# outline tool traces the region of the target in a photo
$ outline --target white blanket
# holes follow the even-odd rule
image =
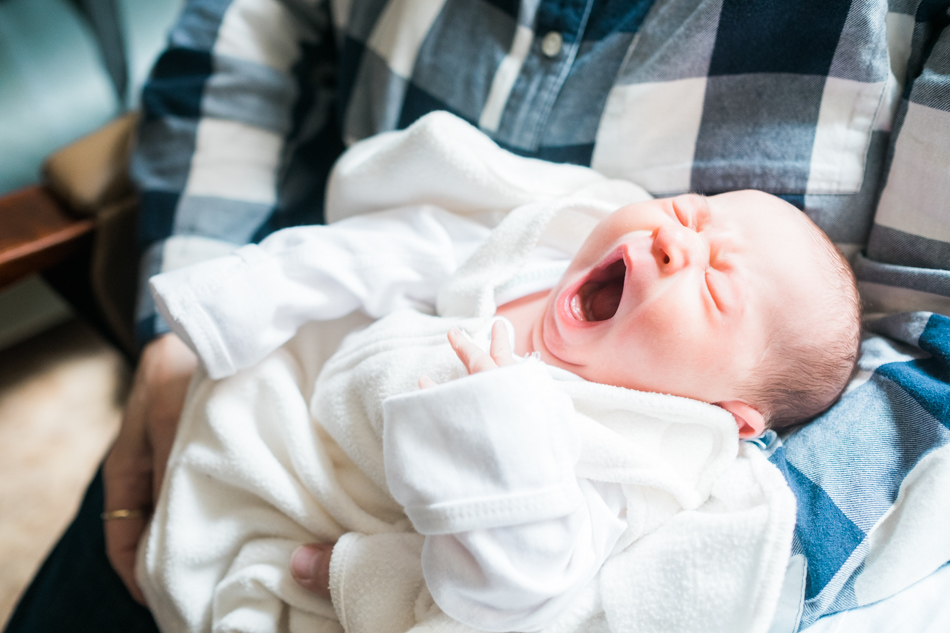
[[[411,389],[422,372],[448,377],[462,372],[443,338],[448,325],[461,321],[474,331],[488,325],[497,288],[508,282],[519,260],[540,240],[562,248],[575,248],[599,215],[644,194],[628,183],[609,181],[587,169],[518,158],[498,149],[473,128],[447,115],[434,113],[404,132],[387,134],[356,146],[342,159],[331,182],[328,213],[332,219],[402,204],[434,204],[460,214],[510,213],[485,245],[439,293],[439,318],[401,315],[397,330],[411,340],[387,347],[394,334],[382,326],[361,330],[369,321],[357,313],[336,321],[310,325],[258,365],[219,382],[197,376],[192,385],[154,520],[140,550],[139,578],[162,631],[327,631],[374,632],[472,630],[448,618],[432,603],[420,572],[421,539],[387,491],[382,459],[381,407],[384,397]],[[549,631],[767,631],[779,596],[795,519],[794,500],[781,475],[752,445],[738,445],[734,423],[721,409],[695,401],[567,380],[561,386],[574,402],[579,435],[585,439],[577,474],[590,478],[623,483],[630,507],[653,509],[632,520],[630,532],[575,604],[548,627]],[[332,604],[303,591],[289,576],[289,556],[297,544],[337,540],[331,568]],[[331,358],[344,335],[353,332],[344,353]]]

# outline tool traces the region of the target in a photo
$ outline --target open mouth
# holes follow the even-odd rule
[[[624,259],[620,258],[592,272],[588,280],[581,285],[574,297],[571,298],[571,311],[577,320],[587,322],[598,322],[608,320],[616,314],[622,298],[627,268]]]

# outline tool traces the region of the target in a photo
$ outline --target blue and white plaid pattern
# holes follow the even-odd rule
[[[592,166],[608,175],[631,179],[657,195],[756,188],[779,194],[808,213],[854,260],[863,296],[872,312],[921,310],[950,315],[950,0],[328,0],[190,0],[142,96],[145,115],[133,169],[142,189],[143,277],[224,252],[284,226],[321,221],[324,184],[330,165],[347,142],[406,125],[432,109],[446,109],[478,126],[501,145],[519,154]],[[918,313],[879,322],[880,336],[865,342],[863,382],[820,420],[790,436],[773,456],[797,494],[800,506],[794,551],[807,559],[803,628],[824,614],[867,603],[898,586],[891,554],[882,544],[925,478],[920,473],[946,445],[950,343],[946,317]],[[163,329],[145,295],[138,320],[143,341]],[[935,530],[931,559],[949,560],[945,525]]]
[[[950,347],[950,318],[937,314],[918,312],[890,316],[870,324],[874,333],[865,337],[860,370],[840,403],[813,422],[788,436],[770,458],[784,473],[799,503],[793,553],[808,560],[801,627],[808,626],[822,615],[877,602],[950,561],[950,533],[946,530],[950,512]]]

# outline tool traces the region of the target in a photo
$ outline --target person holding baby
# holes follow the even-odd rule
[[[519,154],[591,166],[607,175],[632,180],[656,195],[758,189],[776,193],[815,220],[834,242],[856,250],[867,242],[881,187],[925,188],[887,154],[900,137],[899,96],[943,50],[936,25],[927,37],[912,40],[883,7],[847,3],[767,3],[686,1],[613,3],[593,1],[573,3],[429,3],[401,12],[398,5],[235,2],[223,5],[189,2],[148,87],[135,169],[143,194],[144,277],[217,255],[283,226],[319,221],[326,173],[344,144],[408,124],[434,108],[451,110]],[[786,379],[737,380],[794,340],[813,314],[799,304],[790,312],[772,309],[771,302],[806,296],[839,265],[817,238],[810,248],[828,266],[797,270],[794,283],[774,286],[762,281],[790,271],[746,267],[744,284],[728,282],[729,272],[714,267],[708,298],[678,298],[706,311],[733,303],[739,293],[750,292],[755,308],[726,336],[696,338],[709,355],[659,353],[641,326],[630,339],[648,360],[695,358],[702,379],[676,390],[677,371],[634,364],[579,376],[606,383],[679,393],[730,409],[745,435],[756,435],[772,417],[781,424],[806,418],[831,403],[842,387],[841,379],[811,386],[814,406],[768,411],[782,399],[765,389]],[[156,496],[195,357],[171,334],[144,297],[139,320],[145,348],[121,435],[105,465],[105,511],[148,509]],[[605,255],[612,232],[605,220],[604,241],[580,252],[569,272],[581,286],[522,303],[512,313],[515,353],[538,351],[544,361],[573,370],[586,363],[564,343],[596,331],[604,313],[626,307]],[[667,229],[655,224],[651,245],[696,227],[695,214],[724,218],[730,205],[686,197],[679,212],[650,207],[616,216],[680,224]],[[131,568],[145,516],[106,521],[106,549],[125,586],[140,599]],[[746,194],[728,194],[736,204],[729,231],[741,227],[743,243],[760,244],[751,231],[783,225],[806,242],[812,228],[796,224],[787,206],[772,215],[767,227],[757,225]],[[148,616],[112,586],[109,603],[72,628],[106,630],[130,619],[149,629]],[[90,510],[53,555],[64,561],[88,539]],[[43,569],[41,581],[81,600],[82,589],[65,574]],[[939,24],[939,9],[913,6],[902,11],[927,27]],[[637,249],[667,266],[680,261],[657,245]],[[10,625],[42,618],[36,597]],[[731,365],[703,374],[709,356],[729,357]],[[745,254],[780,259],[787,252],[780,246]],[[659,303],[643,323],[692,315],[661,313]],[[835,305],[830,291],[809,297],[823,306]],[[897,60],[894,42],[905,42],[912,55]],[[852,142],[834,142],[837,129],[850,129]],[[589,324],[570,328],[557,320],[566,316]],[[549,323],[540,340],[532,323]],[[456,340],[461,356],[472,351]],[[941,144],[939,129],[928,142]],[[633,371],[630,383],[618,378]]]
[[[537,271],[513,262],[496,314],[513,329],[511,342],[499,320],[491,328],[491,342],[482,350],[458,326],[478,337],[484,320],[455,321],[443,289],[452,287],[455,262],[478,262],[480,251],[511,224],[499,224],[487,239],[482,225],[431,207],[404,207],[318,227],[290,228],[224,258],[155,277],[152,282],[164,320],[198,353],[211,377],[221,378],[255,365],[304,324],[339,318],[355,308],[380,320],[363,334],[350,334],[319,375],[312,407],[316,419],[365,472],[372,474],[373,464],[361,462],[376,441],[351,442],[349,433],[336,434],[333,411],[322,404],[349,381],[382,398],[382,439],[387,488],[425,538],[420,567],[436,604],[451,617],[483,630],[537,630],[553,623],[577,599],[618,543],[636,541],[663,512],[635,476],[589,475],[598,460],[573,455],[571,443],[593,441],[562,392],[563,382],[577,379],[661,395],[671,412],[686,398],[714,403],[730,414],[731,437],[722,446],[808,419],[829,406],[845,386],[858,352],[858,298],[849,266],[823,233],[793,206],[771,195],[747,190],[710,197],[691,195],[640,202],[609,211],[593,228],[550,291],[515,293],[520,276],[537,280]],[[192,559],[168,538],[152,536],[147,586],[150,605],[176,604],[183,599],[173,586],[194,586],[166,561]],[[452,380],[462,368],[432,343],[432,331],[416,332],[415,317],[430,325],[434,313],[464,369],[480,379]],[[410,366],[427,354],[419,384],[360,373],[359,367]],[[194,465],[187,448],[176,451],[173,480],[179,488],[190,488],[181,472],[193,469],[203,480],[221,477],[212,467]],[[704,436],[695,426],[703,417],[692,412],[660,433],[667,437]],[[336,582],[334,605],[352,604],[352,582]],[[164,607],[156,614],[165,628],[193,627]],[[215,532],[227,514],[190,525],[189,532]],[[649,445],[647,436],[623,428],[615,441]],[[354,559],[352,542],[372,535],[344,534],[342,560]],[[166,517],[194,514],[170,499]],[[430,114],[407,131],[406,139],[437,120]],[[215,493],[199,485],[201,498],[229,496],[224,482]],[[346,515],[336,522],[357,532],[369,530]],[[454,137],[451,120],[431,134]],[[231,418],[228,432],[242,436],[242,424]],[[819,322],[825,325],[823,336],[807,335]],[[334,501],[314,495],[333,514]],[[351,155],[374,153],[361,143]],[[355,362],[362,349],[381,350]],[[210,450],[200,440],[191,455]],[[631,471],[651,468],[637,459]],[[640,418],[635,405],[623,417]],[[383,603],[382,592],[368,592]]]

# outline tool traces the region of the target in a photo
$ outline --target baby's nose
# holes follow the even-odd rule
[[[706,249],[699,235],[695,232],[683,226],[672,224],[667,224],[656,230],[653,243],[653,253],[661,270],[667,273],[673,273],[701,262],[706,255]]]

